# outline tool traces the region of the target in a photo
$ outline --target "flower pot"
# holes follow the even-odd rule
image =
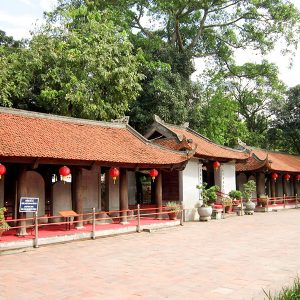
[[[254,208],[255,210],[256,205],[255,203],[251,201],[247,201],[245,205],[246,209],[245,210],[245,214],[253,214],[254,212]]]
[[[225,206],[225,213],[230,213],[234,210],[232,210],[232,205],[228,206]]]
[[[212,211],[212,207],[210,206],[200,206],[202,207],[198,207],[198,212],[200,217],[200,221],[207,221],[211,219]]]
[[[178,213],[175,211],[172,211],[168,212],[169,219],[172,220],[176,220],[177,218]]]

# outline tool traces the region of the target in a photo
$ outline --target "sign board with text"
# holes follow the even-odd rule
[[[38,208],[39,198],[29,197],[21,197],[20,199],[20,203],[19,212],[37,212],[38,210]]]

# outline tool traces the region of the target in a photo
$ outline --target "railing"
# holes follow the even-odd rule
[[[141,221],[144,220],[162,219],[162,217],[170,214],[171,210],[166,206],[151,208],[141,208],[139,204],[137,207],[133,209],[106,211],[98,211],[94,208],[89,212],[76,215],[75,219],[70,219],[74,217],[52,216],[44,216],[38,217],[36,212],[34,217],[4,220],[11,226],[8,231],[12,230],[21,231],[21,234],[26,234],[28,229],[33,233],[34,231],[34,247],[39,247],[39,231],[44,227],[48,227],[60,225],[66,225],[66,230],[72,226],[77,225],[81,226],[88,223],[92,225],[90,231],[84,231],[87,232],[91,232],[91,238],[96,239],[96,226],[97,222],[104,222],[107,220],[111,220],[114,225],[120,223],[129,226],[136,226],[136,231],[141,233]],[[183,219],[184,211],[181,205],[178,212],[180,215],[180,225],[183,225]],[[133,225],[126,221],[134,220],[137,220],[136,225]],[[65,221],[57,221],[57,219],[61,220],[65,217]],[[47,218],[47,224],[42,222]],[[22,228],[24,232],[22,233]]]
[[[264,207],[266,208],[266,212],[270,211],[269,210],[268,208],[275,207],[273,208],[282,206],[285,210],[288,206],[295,205],[295,208],[299,208],[300,203],[300,199],[298,195],[297,194],[294,196],[287,196],[285,195],[277,197],[269,197],[251,198],[250,200],[255,203],[256,203],[256,208],[259,207]],[[226,199],[230,199],[229,195],[221,192],[217,192],[217,201],[221,206],[222,204],[223,214],[223,219],[225,216],[225,207],[228,205],[225,205]],[[241,199],[239,200],[232,200],[232,205],[235,206],[242,206],[242,211],[247,201],[246,199]]]

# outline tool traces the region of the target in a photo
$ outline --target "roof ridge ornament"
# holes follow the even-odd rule
[[[128,116],[123,116],[123,117],[116,119],[111,119],[112,124],[113,123],[116,123],[129,124],[129,121],[130,117]]]
[[[154,121],[160,123],[165,123],[163,119],[161,119],[158,115],[154,114],[153,117]]]
[[[248,153],[252,152],[252,148],[249,146],[239,138],[237,140],[238,145],[248,152]]]

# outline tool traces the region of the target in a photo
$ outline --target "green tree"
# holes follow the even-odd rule
[[[54,23],[49,19],[45,26],[41,27],[33,37],[28,46],[28,55],[20,54],[16,61],[24,61],[28,74],[30,95],[27,99],[32,99],[36,110],[64,115],[105,120],[121,117],[128,109],[130,103],[135,100],[141,88],[139,82],[143,76],[138,72],[139,62],[139,53],[133,55],[133,47],[124,31],[114,25],[107,12],[89,12],[85,6],[77,8],[70,8],[60,14],[59,23]],[[19,75],[24,69],[16,64],[14,69]],[[16,106],[13,102],[9,102],[5,105]],[[76,22],[81,18],[85,22]],[[19,99],[24,96],[20,94]]]
[[[104,0],[100,1],[82,0],[66,0],[61,2],[61,8],[70,3],[77,6],[86,3],[90,9],[97,9],[102,10],[108,8],[112,9],[121,24],[128,24],[127,26],[149,39],[159,39],[163,44],[167,44],[175,48],[181,53],[185,52],[194,57],[220,57],[227,60],[233,53],[232,49],[251,47],[264,53],[272,49],[276,40],[284,36],[287,46],[296,42],[299,25],[299,12],[290,1],[280,0],[251,1],[247,0],[207,0],[203,1],[161,0],[148,1],[142,0]]]
[[[222,89],[224,95],[234,101],[238,106],[236,107],[241,119],[245,121],[249,134],[244,137],[244,141],[250,145],[264,147],[268,146],[267,134],[270,127],[270,122],[273,114],[272,109],[274,103],[278,103],[284,99],[286,87],[278,77],[278,68],[274,65],[264,60],[261,64],[247,63],[239,66],[227,64],[227,70],[216,73],[213,78],[209,83],[218,89]]]
[[[0,94],[0,105],[7,106],[22,107],[22,103],[27,102],[30,95],[29,90],[29,79],[28,72],[25,67],[28,56],[28,50],[23,46],[25,46],[24,42],[16,41],[13,38],[6,35],[5,32],[0,30],[0,87],[1,85]]]
[[[146,78],[142,83],[143,92],[134,105],[131,113],[133,124],[139,129],[143,129],[145,124],[151,119],[155,105],[159,108],[156,112],[171,122],[177,123],[188,121],[187,117],[193,114],[193,110],[206,105],[199,105],[200,97],[190,80],[190,75],[194,72],[193,59],[196,57],[209,61],[209,65],[214,65],[215,71],[222,70],[228,65],[234,64],[234,53],[236,49],[251,49],[264,54],[273,49],[275,43],[279,38],[283,38],[286,51],[298,41],[300,13],[290,1],[280,0],[253,1],[245,0],[188,1],[176,0],[156,0],[152,1],[136,0],[113,0],[92,1],[88,0],[62,0],[56,12],[64,10],[69,6],[80,7],[84,2],[90,10],[110,10],[116,22],[129,33],[130,38],[136,49],[142,48],[145,56],[145,62],[142,67],[142,71]],[[248,103],[241,115],[249,114],[247,122],[247,126],[252,134],[249,140],[259,144],[263,139],[260,134],[265,135],[265,116],[248,110]],[[169,72],[161,72],[161,64],[169,65]],[[257,126],[261,132],[257,139]],[[261,84],[261,92],[267,85]],[[174,95],[179,95],[177,102]],[[51,17],[56,18],[55,11]],[[250,102],[250,93],[247,97]],[[248,68],[244,66],[244,70]]]
[[[277,106],[274,106],[273,110],[277,118],[273,123],[274,126],[271,130],[272,132],[278,134],[276,135],[273,134],[273,140],[276,136],[277,146],[277,150],[284,150],[288,152],[296,154],[300,154],[300,85],[290,88],[285,99],[281,103],[277,103]]]
[[[233,99],[231,99],[221,88],[215,91],[211,89],[207,89],[203,95],[205,95],[205,100],[203,100],[191,111],[189,119],[190,121],[190,126],[195,130],[212,140],[220,144],[228,146],[233,146],[237,145],[238,139],[247,141],[249,134],[246,124],[239,116],[239,104]]]

